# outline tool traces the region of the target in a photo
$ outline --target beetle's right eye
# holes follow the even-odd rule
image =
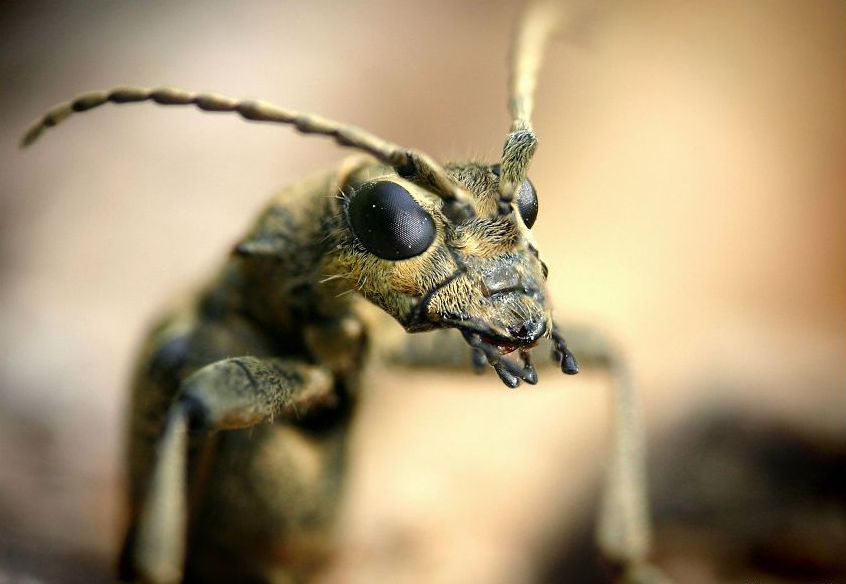
[[[436,231],[433,219],[401,185],[390,181],[378,181],[363,184],[353,193],[348,201],[346,213],[349,226],[357,239],[369,252],[383,259],[392,260],[408,259],[426,251],[434,240]]]
[[[517,195],[517,205],[522,218],[527,227],[531,229],[537,218],[538,212],[538,200],[536,190],[530,180],[526,178],[519,188]]]

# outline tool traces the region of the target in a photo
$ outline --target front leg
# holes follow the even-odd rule
[[[646,485],[644,428],[636,393],[622,355],[604,335],[589,327],[567,326],[563,332],[555,326],[551,335],[552,351],[538,351],[536,365],[541,374],[548,373],[555,367],[568,374],[579,372],[573,354],[577,355],[586,370],[606,372],[611,383],[611,406],[612,438],[605,478],[597,532],[597,543],[604,557],[621,570],[622,581],[654,584],[666,581],[662,574],[648,561],[651,545],[651,525]],[[454,330],[443,330],[417,335],[405,335],[382,353],[390,363],[411,367],[462,368],[470,371],[470,362],[486,370],[487,354],[477,359],[478,349],[471,348],[459,332]],[[505,381],[518,379],[516,375]],[[569,343],[564,342],[565,335]]]
[[[333,377],[327,369],[291,359],[263,359],[252,357],[238,357],[222,360],[202,368],[186,379],[174,403],[168,413],[165,430],[158,448],[158,456],[141,512],[132,553],[136,570],[142,581],[163,584],[181,581],[185,554],[187,523],[187,502],[186,481],[188,434],[199,434],[250,427],[281,416],[298,418],[314,408],[333,405],[336,400]]]
[[[636,389],[631,379],[626,361],[620,350],[601,333],[589,327],[567,327],[567,335],[582,361],[587,367],[606,372],[611,382],[611,423],[612,437],[600,505],[596,536],[598,546],[603,556],[619,569],[619,581],[628,584],[666,584],[671,581],[649,560],[652,542],[652,527],[647,490],[645,430]],[[566,362],[566,345],[563,359],[555,354],[561,348],[557,341],[554,357],[563,366]]]
[[[202,368],[185,380],[174,408],[186,417],[190,430],[195,433],[247,428],[279,416],[299,417],[315,407],[335,405],[336,396],[333,392],[333,379],[331,373],[324,368],[289,359],[263,359],[252,357],[238,357],[220,361]]]

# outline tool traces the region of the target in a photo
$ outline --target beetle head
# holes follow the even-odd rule
[[[526,178],[515,192],[510,213],[501,212],[500,167],[473,163],[448,165],[445,171],[473,197],[474,214],[456,218],[441,197],[383,167],[371,168],[350,178],[336,202],[338,220],[335,235],[336,252],[327,255],[327,272],[341,276],[346,284],[389,313],[410,332],[452,327],[460,330],[472,346],[485,353],[488,361],[518,349],[527,349],[552,332],[552,322],[545,286],[547,268],[541,260],[530,230],[537,216],[538,206],[535,188]]]

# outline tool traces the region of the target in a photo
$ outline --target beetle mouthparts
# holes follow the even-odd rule
[[[530,343],[524,343],[512,340],[505,340],[501,338],[496,338],[488,335],[480,334],[482,341],[496,348],[501,355],[507,355],[519,349],[529,349],[533,348],[538,344],[538,340],[531,341]]]

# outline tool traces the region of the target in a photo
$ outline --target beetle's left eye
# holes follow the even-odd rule
[[[417,202],[404,187],[390,181],[377,181],[362,185],[352,195],[347,207],[347,221],[353,233],[361,244],[371,253],[383,259],[392,260],[406,259],[419,255],[428,249],[434,240],[436,231],[433,219]]]
[[[538,214],[538,201],[536,191],[533,185],[529,179],[525,179],[520,188],[517,195],[517,205],[522,218],[527,227],[531,228],[535,222]]]

